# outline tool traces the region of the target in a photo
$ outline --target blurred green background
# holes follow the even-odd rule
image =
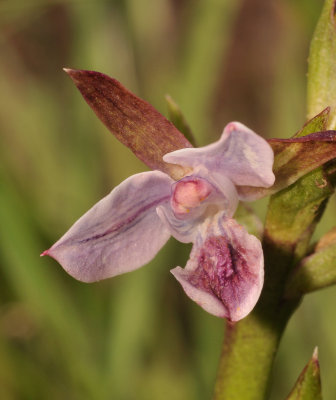
[[[168,93],[178,102],[202,146],[218,138],[224,125],[231,120],[239,120],[266,137],[289,137],[305,122],[305,89],[309,42],[322,5],[321,0],[124,0],[1,0],[0,5],[0,257],[0,399],[24,399],[202,400],[211,398],[224,329],[223,321],[207,314],[188,299],[168,270],[177,265],[184,266],[190,249],[171,240],[150,265],[135,272],[96,284],[82,284],[69,277],[54,260],[39,257],[40,253],[58,239],[80,215],[129,175],[145,170],[144,165],[112,137],[85,103],[61,67],[98,70],[118,79],[128,88],[166,114],[164,95]],[[324,399],[336,399],[336,320],[335,315],[336,287],[307,296],[288,326],[277,357],[271,399],[280,400],[286,396],[301,370],[312,354],[315,345],[319,345]],[[335,219],[335,201],[333,197],[318,230],[319,235],[331,227]],[[263,218],[268,200],[255,204],[256,212]]]

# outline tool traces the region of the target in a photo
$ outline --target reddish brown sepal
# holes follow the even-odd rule
[[[176,170],[177,166],[165,163],[162,159],[164,154],[183,148],[192,146],[180,131],[153,107],[145,101],[139,98],[122,86],[117,80],[113,79],[106,75],[98,72],[81,70],[64,69],[74,82],[86,101],[98,117],[115,136],[118,140],[131,149],[134,154],[149,167],[153,169],[158,169],[171,175],[179,175]]]

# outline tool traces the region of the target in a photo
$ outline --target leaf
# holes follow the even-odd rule
[[[336,283],[336,228],[334,228],[323,237],[322,237],[315,248],[315,252],[309,256],[303,259],[301,263],[296,267],[286,286],[285,293],[285,298],[294,298],[313,291],[332,285]]]
[[[291,392],[285,400],[322,400],[321,384],[320,375],[320,369],[318,359],[318,350],[319,349],[315,348],[313,355],[311,359],[302,371]]]
[[[311,119],[307,121],[304,125],[293,137],[294,138],[302,137],[314,132],[320,132],[325,131],[327,130],[330,111],[330,107],[328,107]]]
[[[273,149],[275,155],[274,170],[276,177],[276,182],[273,189],[277,191],[284,187],[288,186],[296,181],[297,179],[327,162],[336,157],[336,131],[327,131],[323,132],[317,132],[303,137],[291,139],[270,139],[269,142]]]
[[[282,148],[280,142],[274,141],[273,145],[270,143],[275,154],[274,170],[277,178],[275,184],[272,189],[278,191],[278,189],[284,185],[286,181],[292,183],[296,180],[294,176],[304,176],[300,173],[305,171],[309,172],[303,164],[305,160],[309,167],[313,165],[310,154],[309,153],[315,145],[314,143],[310,143],[310,150],[308,147],[304,149],[301,148],[301,155],[299,146],[294,145]],[[328,137],[326,130],[329,118],[330,108],[328,107],[320,113],[305,123],[301,130],[296,133],[290,141],[300,138],[305,138],[301,143],[301,147],[306,146],[302,144],[309,138],[317,137],[315,138],[327,139]],[[316,150],[314,147],[313,155]],[[297,173],[294,172],[297,167]],[[315,166],[312,170],[316,168]]]
[[[178,105],[172,98],[170,95],[166,95],[165,97],[168,107],[169,118],[170,120],[178,130],[184,134],[184,135],[194,147],[196,144],[194,136],[191,129],[186,120],[181,110]]]
[[[260,198],[278,192],[294,183],[303,176],[336,157],[336,131],[326,131],[322,132],[315,132],[303,137],[297,137],[289,139],[269,139],[268,141],[274,152],[274,162],[273,169],[276,179],[274,185],[269,188],[253,188],[248,186],[240,187],[240,192],[247,196],[251,193],[252,198]]]
[[[153,107],[145,101],[139,98],[129,91],[116,80],[98,72],[81,70],[64,69],[72,79],[86,101],[98,117],[115,136],[121,142],[125,145],[142,161],[149,167],[153,169],[158,169],[169,174],[176,179],[183,175],[185,171],[182,167],[166,163],[162,159],[163,155],[178,149],[188,147],[192,147],[191,143],[176,129],[174,125],[170,122]]]
[[[321,152],[321,158],[323,152],[334,151],[336,142],[310,141],[312,139],[328,140],[328,136],[332,141],[335,137],[335,131],[315,132],[316,124],[316,118],[323,120],[323,114],[314,118],[305,125],[304,129],[308,136],[284,140],[292,145],[293,154],[289,153],[292,148],[288,147],[275,153],[277,172],[282,171],[284,179],[286,180],[285,170],[292,176],[289,181],[314,164],[315,169],[299,179],[295,183],[273,195],[270,200],[265,227],[265,242],[270,244],[272,251],[276,248],[283,254],[287,254],[280,268],[288,271],[296,261],[305,255],[313,232],[317,223],[321,217],[327,202],[334,189],[324,168],[316,168],[318,163],[315,152]],[[281,141],[275,144],[281,146]],[[333,159],[335,155],[329,154]],[[281,159],[283,164],[281,168]]]
[[[331,109],[328,128],[333,130],[336,126],[336,35],[335,12],[335,0],[326,0],[320,17],[316,27],[310,48],[309,58],[307,96],[308,114],[308,119],[313,116],[329,105]]]
[[[266,220],[265,237],[270,237],[275,241],[288,248],[290,252],[294,253],[299,243],[305,248],[308,246],[310,238],[326,204],[326,201],[333,192],[333,188],[322,171],[316,169],[300,179],[293,185],[273,195],[271,198]],[[305,249],[303,249],[298,252],[304,256]]]

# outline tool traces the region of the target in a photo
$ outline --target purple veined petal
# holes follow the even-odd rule
[[[75,223],[64,236],[55,243],[49,250],[45,251],[42,255],[48,255],[57,260],[70,275],[79,280],[86,282],[92,282],[118,275],[139,268],[151,260],[170,237],[170,233],[156,213],[157,206],[168,202],[170,198],[172,179],[167,175],[158,171],[152,171],[134,175],[128,178],[94,206]]]
[[[216,142],[207,146],[199,148],[188,148],[177,150],[167,154],[163,157],[164,161],[181,165],[186,167],[196,167],[201,165],[207,168],[211,173],[216,172],[224,175],[230,179],[236,185],[245,185],[259,187],[269,187],[273,185],[275,178],[272,169],[274,158],[273,152],[271,147],[264,139],[242,124],[238,122],[231,122],[226,126],[220,139]]]
[[[181,242],[186,243],[193,242],[199,226],[207,219],[212,217],[219,212],[223,212],[226,217],[232,217],[238,205],[238,195],[235,187],[231,181],[224,176],[211,176],[203,171],[197,171],[200,172],[183,178],[172,185],[172,193],[170,202],[158,207],[157,210],[158,215],[168,228],[173,236]]]
[[[249,235],[245,229],[234,220],[220,215],[209,224],[202,226],[200,233],[195,242],[188,262],[185,268],[177,267],[170,271],[180,283],[187,295],[209,313],[219,317],[225,317],[232,321],[237,321],[245,317],[254,307],[260,295],[263,283],[264,273],[263,267],[264,263],[261,243],[255,236]]]

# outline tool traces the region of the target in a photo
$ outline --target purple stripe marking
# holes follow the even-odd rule
[[[127,225],[131,224],[138,217],[149,209],[158,205],[168,200],[171,196],[169,195],[164,197],[163,197],[152,202],[139,209],[135,214],[128,218],[124,221],[114,226],[113,226],[104,232],[88,238],[80,240],[79,243],[86,243],[90,241],[99,239],[104,237],[110,234],[118,231],[122,228],[126,226],[127,230],[133,226],[135,225],[129,226]]]

